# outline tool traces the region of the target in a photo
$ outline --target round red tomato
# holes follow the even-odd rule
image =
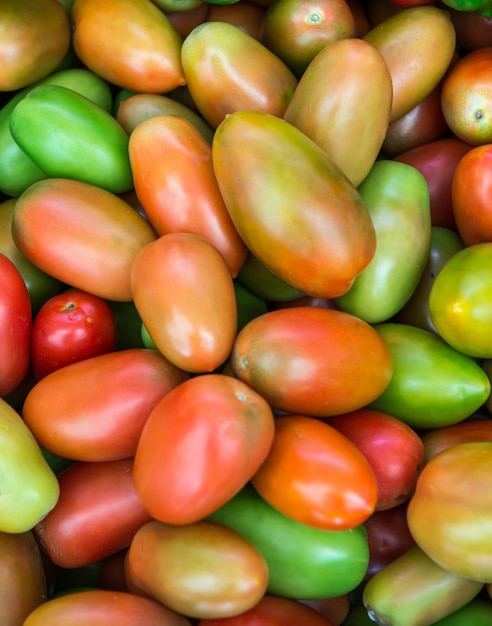
[[[32,365],[34,374],[37,380],[66,365],[116,350],[117,334],[116,322],[109,304],[102,298],[84,291],[75,289],[66,291],[51,298],[43,304],[33,321],[31,344]]]

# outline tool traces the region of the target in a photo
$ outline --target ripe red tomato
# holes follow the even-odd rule
[[[370,465],[364,456],[349,439],[318,418],[296,415],[276,417],[275,437],[267,458],[252,478],[252,484],[263,499],[284,515],[305,525],[326,530],[347,530],[360,525],[374,512],[377,501],[377,482]]]
[[[30,360],[30,345],[32,325],[32,314],[30,297],[25,283],[19,271],[12,261],[3,254],[0,254],[0,334],[1,338],[0,345],[0,396],[3,397],[11,393],[22,382],[28,371]]]
[[[117,329],[116,322],[109,304],[98,296],[75,288],[53,296],[43,304],[33,321],[31,344],[31,356],[34,375],[37,380],[64,366],[84,359],[114,351],[117,343]]]
[[[378,498],[376,510],[390,509],[407,500],[413,493],[419,472],[423,464],[424,456],[424,447],[421,439],[415,431],[402,421],[386,413],[370,409],[360,409],[360,410],[331,418],[328,423],[352,441],[368,460],[375,475],[378,485]]]

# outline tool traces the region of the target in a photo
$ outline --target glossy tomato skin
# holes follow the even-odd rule
[[[256,605],[264,595],[268,582],[268,568],[262,555],[249,541],[232,529],[216,522],[201,520],[191,524],[179,525],[168,525],[153,519],[139,529],[132,540],[127,557],[127,576],[137,591],[154,598],[174,611],[195,618],[217,618],[228,617],[248,610]]]
[[[367,459],[349,439],[326,423],[316,418],[296,415],[277,416],[273,443],[266,459],[251,480],[253,486],[263,499],[283,514],[303,524],[324,530],[347,530],[359,526],[374,512],[378,499],[376,478]]]
[[[138,252],[148,243],[156,239],[156,235],[149,224],[134,208],[117,196],[99,187],[75,180],[54,178],[38,182],[31,186],[17,199],[12,216],[12,234],[15,243],[27,258],[44,271],[67,285],[87,291],[105,299],[117,301],[132,301],[130,275],[132,264]]]
[[[378,498],[375,510],[379,511],[392,508],[407,500],[413,493],[418,475],[424,461],[424,448],[421,438],[415,431],[402,421],[386,413],[369,409],[360,410],[331,418],[326,422],[347,437],[364,455],[368,461],[375,475],[378,489]]]
[[[231,364],[234,375],[254,388],[275,408],[292,413],[325,417],[361,408],[379,396],[389,383],[393,372],[393,365],[388,347],[375,330],[367,323],[347,313],[316,307],[305,306],[274,310],[254,319],[241,330],[235,341],[231,355]],[[304,364],[302,368],[297,367],[299,360]],[[354,377],[358,380],[355,386]]]
[[[133,485],[133,458],[103,462],[78,462],[71,465],[58,475],[60,494],[57,504],[49,514],[33,528],[42,550],[52,562],[60,567],[69,569],[91,564],[129,546],[136,531],[150,520],[150,516],[141,505]]]
[[[151,599],[124,592],[97,589],[77,591],[51,599],[33,611],[24,622],[24,626],[45,626],[58,623],[73,626],[85,626],[90,623],[94,626],[106,626],[110,623],[116,623],[120,626],[168,626],[190,626],[190,621],[159,603]]]
[[[490,530],[490,483],[492,456],[492,441],[472,441],[451,446],[429,460],[420,474],[416,489],[408,505],[408,522],[410,530],[418,545],[438,564],[450,572],[476,581],[490,582],[492,578],[492,556],[488,547],[492,540]]]
[[[426,463],[441,452],[455,445],[462,443],[477,441],[492,441],[492,420],[474,416],[462,422],[446,427],[439,428],[426,431],[421,436],[424,446]]]
[[[32,308],[29,294],[21,274],[12,261],[3,252],[0,256],[0,282],[1,286],[0,311],[0,327],[2,336],[0,358],[0,396],[4,397],[14,391],[27,374],[30,363],[30,345],[32,329]]]
[[[228,116],[216,130],[212,147],[213,164],[220,190],[235,226],[251,252],[256,257],[274,273],[295,288],[309,295],[324,297],[335,297],[347,292],[357,274],[365,268],[374,255],[376,244],[374,227],[359,193],[320,147],[302,132],[286,121],[275,116],[253,111],[239,111]]]
[[[31,357],[34,376],[38,380],[65,365],[115,350],[117,341],[117,329],[115,320],[109,304],[98,296],[79,290],[70,290],[54,296],[45,302],[37,313],[33,322],[31,342]]]
[[[317,599],[337,596],[354,590],[363,579],[367,568],[369,557],[367,534],[363,525],[349,530],[329,531],[317,529],[298,522],[282,514],[266,502],[249,483],[224,505],[208,518],[231,527],[252,542],[266,559],[269,572],[268,593],[294,599]]]
[[[262,397],[242,382],[222,374],[194,376],[173,390],[155,406],[147,421],[140,437],[135,457],[134,479],[137,492],[143,504],[154,518],[170,524],[194,523],[212,513],[240,490],[251,478],[265,459],[272,445],[275,425],[271,409]]]
[[[34,385],[26,396],[22,413],[25,421],[45,449],[64,458],[82,461],[110,461],[134,456],[143,427],[154,406],[173,388],[188,378],[188,374],[172,365],[158,351],[135,348],[108,353],[78,362],[57,370]]]

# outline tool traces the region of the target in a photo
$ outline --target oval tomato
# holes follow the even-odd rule
[[[356,317],[337,310],[306,306],[271,311],[252,320],[238,333],[231,355],[231,364],[234,375],[257,391],[275,408],[292,413],[325,417],[361,408],[379,396],[389,383],[393,372],[393,365],[388,347],[373,327]]]
[[[492,420],[472,417],[460,423],[445,427],[429,430],[423,433],[421,437],[424,447],[426,463],[442,451],[461,443],[477,441],[492,441]]]
[[[38,380],[51,372],[71,363],[116,350],[117,338],[117,329],[115,319],[108,303],[98,296],[79,290],[69,290],[61,294],[57,294],[45,302],[37,313],[33,321],[31,343],[31,357],[34,376]]]
[[[266,458],[250,481],[263,499],[286,516],[306,525],[325,530],[346,530],[360,525],[374,512],[378,499],[376,478],[369,463],[362,453],[349,439],[321,420],[306,416],[291,415],[276,417],[275,432],[272,446]]]
[[[240,490],[251,478],[265,459],[272,444],[274,433],[274,421],[272,411],[264,399],[242,382],[221,374],[196,376],[178,386],[157,404],[151,413],[140,437],[135,457],[134,481],[136,489],[143,504],[154,518],[170,524],[181,524],[195,522],[212,513]]]
[[[0,353],[0,397],[4,397],[14,391],[27,375],[30,363],[30,346],[32,327],[32,311],[30,297],[25,283],[19,271],[12,261],[4,254],[0,253],[0,283],[1,287],[0,308],[0,330],[2,338]]]
[[[206,21],[220,21],[230,23],[238,27],[249,35],[259,40],[266,11],[266,9],[251,2],[245,0],[231,4],[210,4],[208,12],[206,17]]]
[[[195,523],[176,526],[153,520],[141,527],[132,539],[127,558],[127,576],[138,591],[154,598],[166,606],[184,615],[197,618],[222,618],[241,613],[255,606],[264,595],[268,581],[268,568],[262,555],[250,542],[231,528],[215,522],[202,520]]]

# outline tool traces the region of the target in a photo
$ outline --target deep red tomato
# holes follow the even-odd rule
[[[52,297],[43,304],[33,321],[31,344],[31,356],[34,375],[37,380],[66,365],[116,350],[117,330],[116,322],[109,304],[99,296],[74,288]]]
[[[25,283],[20,273],[12,261],[3,254],[0,254],[0,334],[2,339],[0,343],[0,396],[3,397],[11,393],[22,382],[28,371],[30,360],[30,345],[32,325],[32,313],[30,297]]]
[[[421,439],[415,431],[402,421],[386,413],[369,409],[360,410],[331,418],[328,423],[352,441],[367,459],[375,475],[378,486],[378,498],[376,510],[383,510],[392,508],[405,501],[410,497],[414,490],[418,474],[423,464],[424,456],[424,447]]]
[[[349,439],[318,418],[296,415],[276,417],[275,437],[267,458],[252,478],[251,482],[262,498],[285,516],[311,527],[327,530],[346,530],[360,525],[374,512],[377,501],[377,482],[370,465],[364,456]]]

